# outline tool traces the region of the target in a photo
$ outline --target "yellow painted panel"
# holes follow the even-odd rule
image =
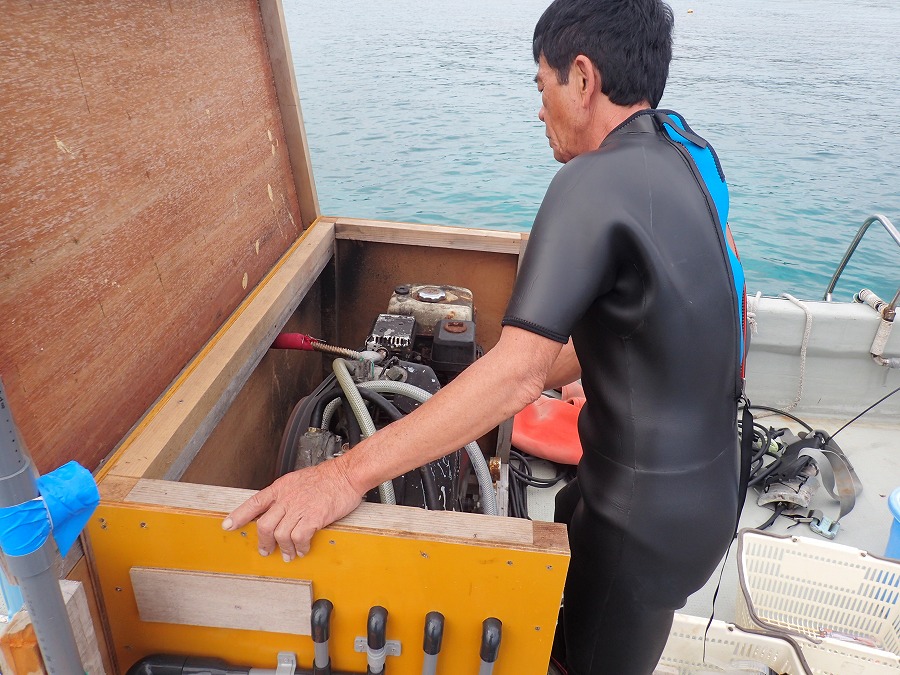
[[[387,638],[402,642],[402,656],[388,658],[386,669],[390,675],[417,675],[421,672],[424,617],[430,611],[442,611],[447,621],[437,675],[458,675],[478,671],[481,622],[492,615],[503,621],[503,635],[495,675],[545,675],[568,562],[568,555],[491,546],[353,532],[324,530],[315,536],[309,556],[285,564],[277,554],[264,559],[257,553],[255,525],[240,532],[223,532],[218,514],[103,502],[92,519],[88,531],[116,651],[123,673],[137,660],[154,652],[220,657],[235,665],[274,668],[278,650],[296,652],[301,667],[311,667],[313,651],[311,638],[285,634],[140,622],[129,574],[131,567],[151,567],[310,580],[314,599],[327,598],[335,604],[330,647],[335,670],[365,673],[365,655],[353,652],[354,637],[365,635],[368,608],[380,604],[389,610]],[[265,612],[266,607],[234,607],[235,612]]]

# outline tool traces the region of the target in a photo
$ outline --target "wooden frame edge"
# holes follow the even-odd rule
[[[338,217],[335,221],[335,238],[337,239],[435,247],[513,254],[518,256],[522,249],[523,233],[452,226],[430,225]]]
[[[559,524],[535,522],[520,519],[455,512],[426,511],[412,507],[389,506],[363,502],[355,511],[324,530],[343,531],[494,547],[568,555],[569,549],[565,526]],[[116,503],[121,506],[199,514],[214,514],[222,518],[256,492],[252,490],[201,485],[152,479],[142,479],[135,482],[126,496]]]
[[[320,211],[307,138],[304,125],[283,7],[281,0],[259,0],[259,5],[282,121],[300,212],[301,221],[304,229],[309,227],[320,215]]]

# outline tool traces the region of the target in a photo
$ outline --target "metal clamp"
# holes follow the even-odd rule
[[[275,671],[275,675],[295,675],[297,664],[296,656],[295,653],[289,652],[279,652],[277,656],[277,665]]]
[[[387,656],[400,656],[402,649],[402,643],[397,640],[386,640],[384,649]],[[360,653],[366,653],[368,650],[368,640],[366,636],[357,636],[354,640],[354,651]]]
[[[840,523],[831,519],[817,511],[813,511],[811,515],[809,526],[812,531],[830,540],[834,539],[840,529]]]

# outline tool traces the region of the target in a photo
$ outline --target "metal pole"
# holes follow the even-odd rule
[[[52,564],[58,551],[54,539],[50,536],[37,550],[20,556],[7,556],[4,551],[3,557],[22,592],[37,638],[47,672],[52,675],[71,675],[84,672],[60,587]],[[36,482],[37,474],[27,450],[15,425],[3,385],[0,378],[0,507],[18,506],[39,496]]]

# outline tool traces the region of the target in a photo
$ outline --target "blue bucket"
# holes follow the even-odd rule
[[[22,594],[19,588],[8,580],[1,568],[0,571],[0,596],[2,596],[2,606],[0,606],[0,618],[4,623],[10,621],[15,613],[21,609],[24,603]]]
[[[890,510],[893,516],[893,520],[885,555],[888,558],[900,559],[900,488],[896,488],[889,497],[888,504]]]

